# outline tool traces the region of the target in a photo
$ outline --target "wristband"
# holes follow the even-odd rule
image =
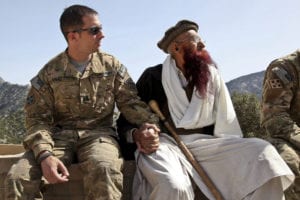
[[[42,164],[40,163],[47,158],[47,157],[55,155],[51,152],[47,151],[46,151],[44,152],[38,157],[37,162],[38,164]]]

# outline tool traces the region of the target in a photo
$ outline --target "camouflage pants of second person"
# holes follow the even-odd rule
[[[297,148],[293,146],[293,145],[283,139],[273,138],[268,140],[274,145],[281,156],[285,161],[294,173],[296,177],[295,181],[294,182],[285,192],[285,196],[286,200],[300,200],[300,152],[295,149]]]
[[[54,137],[55,145],[53,153],[67,166],[76,161],[79,165],[84,175],[83,180],[84,186],[85,200],[116,200],[121,199],[123,187],[123,176],[121,170],[123,166],[123,161],[117,141],[112,137],[105,135],[95,135],[81,139],[77,135],[74,130],[72,133],[60,132],[62,134],[56,134]],[[10,169],[5,182],[5,190],[6,200],[15,200],[20,199],[24,200],[43,199],[41,190],[43,183],[41,168],[36,162],[34,157],[32,151],[27,151],[19,161]]]

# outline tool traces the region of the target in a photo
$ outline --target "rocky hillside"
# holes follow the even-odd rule
[[[28,89],[28,86],[23,86],[15,84],[11,84],[3,81],[4,82],[0,83],[0,116],[6,115],[10,113],[15,112],[19,110],[23,107]]]
[[[248,75],[242,76],[238,78],[232,80],[226,83],[229,91],[232,95],[233,92],[243,93],[246,93],[255,94],[260,100],[262,92],[262,87],[265,70],[260,72],[254,73]]]
[[[4,81],[0,76],[0,143],[16,143],[20,141],[20,136],[24,135],[25,130],[24,127],[24,119],[23,108],[25,101],[27,92],[29,87],[15,84],[11,84]]]

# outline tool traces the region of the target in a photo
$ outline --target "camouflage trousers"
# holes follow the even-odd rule
[[[118,143],[113,137],[105,135],[93,135],[93,136],[80,139],[75,133],[69,133],[67,134],[58,134],[54,136],[55,146],[53,150],[54,155],[58,157],[66,166],[70,166],[73,162],[78,162],[83,175],[83,182],[84,186],[85,200],[117,200],[121,199],[123,187],[123,176],[121,171],[123,166],[123,160]],[[42,190],[44,182],[42,176],[42,172],[40,167],[36,162],[32,151],[27,151],[23,156],[9,171],[5,182],[5,194],[7,200],[32,200],[43,199]]]
[[[276,148],[281,156],[285,161],[294,173],[296,177],[296,178],[294,182],[285,192],[285,194],[286,200],[300,200],[300,153],[294,145],[282,139],[274,138],[269,139],[269,140]]]

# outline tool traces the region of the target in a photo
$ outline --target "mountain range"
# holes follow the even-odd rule
[[[24,134],[25,131],[24,126],[24,118],[23,107],[25,103],[27,93],[29,89],[29,85],[24,85],[12,84],[6,81],[0,77],[0,143],[15,143],[21,141],[19,136]],[[230,93],[230,94],[237,93],[244,93],[255,94],[258,98],[260,100],[262,89],[262,84],[265,71],[262,71],[239,77],[228,82],[226,84]]]
[[[231,95],[233,92],[242,93],[246,93],[255,94],[260,100],[262,92],[262,87],[265,71],[260,71],[262,72],[258,72],[254,73],[239,77],[228,82],[226,84]]]

